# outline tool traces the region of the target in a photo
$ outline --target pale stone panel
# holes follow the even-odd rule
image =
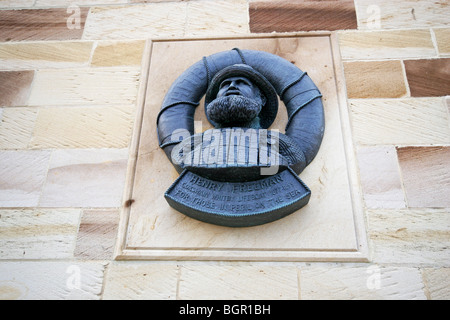
[[[50,155],[50,151],[0,151],[0,207],[33,207],[37,206],[41,192],[42,187],[46,179]]]
[[[96,48],[92,59],[91,66],[111,66],[134,65],[141,66],[142,57],[145,45],[145,41],[138,40],[140,41],[99,41],[99,42]]]
[[[105,300],[143,300],[154,299],[161,300],[176,299],[177,284],[179,271],[179,267],[175,264],[157,264],[147,263],[125,262],[114,262],[108,267],[108,271],[106,275],[104,291],[102,298]]]
[[[385,59],[408,58],[425,57],[436,56],[436,51],[433,44],[430,32],[429,30],[401,30],[397,31],[370,31],[366,32],[358,31],[349,31],[339,33],[339,40],[342,58],[352,60],[370,60]]]
[[[174,2],[172,3],[152,3],[145,5],[122,6],[108,7],[93,7],[90,11],[84,29],[83,39],[142,39],[162,37],[180,37],[184,36],[187,4],[183,2]]]
[[[440,56],[441,55],[450,55],[450,28],[435,28],[437,29],[433,29],[435,36]]]
[[[405,204],[404,193],[402,188],[400,175],[395,146],[378,146],[376,147],[365,147],[359,148],[357,153],[360,171],[361,184],[366,205],[369,208],[404,208]]]
[[[24,210],[0,210],[0,259],[55,259],[72,258],[76,237],[80,215],[80,210],[76,209],[57,209],[53,210],[43,209],[28,209]]]
[[[74,67],[87,66],[90,58],[93,46],[93,42],[85,41],[77,42],[42,42],[4,43],[0,45],[0,63],[4,68],[11,69],[49,68]]]
[[[140,72],[139,68],[128,67],[126,68],[120,67],[118,68],[99,68],[48,70],[40,70],[36,72],[34,83],[28,103],[31,106],[61,106],[102,105],[106,104],[113,105],[134,106],[136,100],[139,76]]]
[[[186,33],[187,36],[209,35],[214,36],[249,33],[249,29],[248,4],[246,0],[234,0],[230,1],[205,1],[201,2],[195,1],[188,2],[187,16]]]
[[[20,107],[22,108],[5,108],[3,112],[3,117],[0,116],[0,149],[26,149],[28,146],[31,139],[32,133],[37,116],[37,110],[33,108]]]
[[[278,299],[287,300],[298,299],[298,282],[297,271],[295,267],[251,266],[232,265],[230,266],[206,265],[193,265],[189,266],[182,266],[179,287],[179,298],[187,300],[195,299],[206,300],[274,300]]]
[[[125,4],[129,1],[127,0],[81,0],[83,1],[77,0],[36,0],[34,7],[67,7],[70,5],[81,5],[85,6],[101,4],[101,5],[112,4]]]
[[[450,261],[450,209],[424,209],[420,210],[369,210],[367,215],[368,219],[368,224],[369,236],[373,246],[373,260],[377,263],[405,263],[441,265],[449,265]]]
[[[450,7],[447,1],[429,1],[413,0],[399,1],[379,0],[375,1],[371,0],[355,0],[359,29],[366,30],[380,27],[384,29],[411,28],[418,28],[436,26],[448,26],[450,22],[448,18],[450,15]]]
[[[186,0],[128,0],[129,3],[150,3],[167,2],[181,2]],[[214,1],[216,0],[212,0]]]
[[[435,300],[450,300],[450,268],[427,268],[423,269],[423,276],[427,297],[428,299]]]
[[[366,99],[350,100],[350,106],[352,113],[352,123],[355,142],[359,144],[398,144],[402,145],[421,144],[446,144],[450,142],[450,133],[448,112],[444,104],[443,98],[411,98],[409,99]]]
[[[450,96],[448,96],[445,98],[448,111],[449,115],[449,126],[450,124]]]
[[[101,294],[104,272],[106,267],[106,263],[100,262],[82,262],[78,261],[68,262],[56,262],[44,261],[42,262],[0,262],[0,300],[99,300]]]
[[[361,266],[357,265],[333,266],[327,265],[323,266],[319,264],[301,268],[300,273],[300,279],[301,299],[312,300],[327,299],[340,300],[424,300],[426,299],[423,288],[422,278],[420,272],[417,268],[395,267],[382,267],[372,264]]]
[[[32,140],[29,147],[36,149],[40,149],[55,148],[59,149],[68,148],[124,148],[128,147],[132,129],[134,114],[133,108],[129,107],[67,107],[59,108],[54,107],[50,108],[39,108]]]
[[[54,151],[49,166],[48,178],[43,189],[40,204],[41,207],[83,207],[112,208],[119,207],[121,203],[128,157],[128,149],[104,149],[102,150],[85,149],[81,150],[58,150]]]
[[[35,1],[36,0],[0,0],[0,8],[6,8],[4,9],[11,8],[18,8],[22,7],[25,8],[32,7]]]

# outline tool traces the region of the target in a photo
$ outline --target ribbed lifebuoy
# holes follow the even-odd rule
[[[209,84],[214,75],[222,69],[232,65],[245,63],[250,66],[266,77],[273,86],[286,107],[288,116],[285,133],[296,144],[303,154],[302,161],[291,166],[295,173],[299,174],[315,157],[320,147],[323,137],[325,125],[323,106],[321,99],[322,95],[319,90],[307,74],[290,62],[276,55],[261,51],[232,49],[234,50],[217,53],[204,58],[193,65],[177,78],[168,91],[163,102],[162,107],[157,118],[157,132],[160,146],[165,152],[168,157],[172,162],[171,153],[174,147],[181,142],[182,138],[174,140],[174,132],[184,130],[194,135],[194,117],[195,109],[206,92]]]

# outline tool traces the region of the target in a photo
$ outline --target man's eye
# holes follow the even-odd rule
[[[238,80],[237,83],[239,85],[245,85],[250,86],[250,83],[244,80]]]
[[[220,85],[220,88],[222,88],[226,86],[229,86],[230,82],[229,81],[225,81],[221,83],[223,84]]]

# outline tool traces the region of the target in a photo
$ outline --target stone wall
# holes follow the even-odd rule
[[[450,129],[449,125],[450,91],[450,7],[447,1],[409,1],[394,2],[385,0],[325,1],[249,0],[216,1],[212,0],[173,1],[169,0],[87,0],[80,8],[59,0],[0,0],[0,194],[0,299],[399,299],[450,299]],[[337,36],[345,79],[353,145],[355,149],[369,246],[369,262],[346,262],[300,261],[296,262],[242,261],[116,261],[114,257],[131,143],[147,56],[145,49],[149,39],[190,39],[242,37],[274,32],[296,32],[330,30]],[[158,221],[148,221],[148,228],[156,227]],[[184,225],[174,225],[174,234]]]

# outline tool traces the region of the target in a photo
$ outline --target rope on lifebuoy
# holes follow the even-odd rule
[[[247,64],[246,60],[242,52],[239,48],[234,48],[231,50],[235,50],[239,55],[241,59],[243,64]]]

